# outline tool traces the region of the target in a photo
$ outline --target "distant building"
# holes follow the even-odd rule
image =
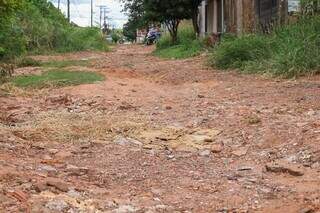
[[[147,34],[147,30],[145,29],[138,29],[136,33],[137,37],[136,38],[136,42],[139,43],[143,43],[145,39]]]

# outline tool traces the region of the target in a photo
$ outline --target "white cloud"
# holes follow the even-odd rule
[[[120,29],[127,20],[127,17],[121,12],[122,8],[119,0],[93,0],[94,20],[94,25],[99,25],[100,14],[99,9],[97,6],[102,5],[106,5],[109,9],[110,12],[108,13],[109,23],[113,26]],[[72,21],[80,26],[90,26],[90,22],[91,18],[90,13],[91,11],[90,0],[70,0],[71,4],[70,9],[71,21]],[[61,4],[60,5],[61,11],[65,14],[67,14],[67,0],[60,0]],[[56,7],[58,4],[58,0],[51,0]]]

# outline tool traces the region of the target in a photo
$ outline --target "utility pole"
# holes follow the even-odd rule
[[[58,0],[58,10],[60,10],[60,0]]]
[[[70,23],[70,0],[67,0],[67,14],[68,20]]]
[[[104,19],[103,26],[107,25],[106,24],[107,16],[107,8],[104,8],[103,13],[103,21]]]
[[[105,19],[105,15],[107,11],[107,6],[103,5],[100,5],[96,7],[99,7],[100,11],[100,29],[102,29],[102,20]]]
[[[91,27],[93,27],[93,0],[91,0]],[[60,1],[61,0],[59,0],[59,1]]]

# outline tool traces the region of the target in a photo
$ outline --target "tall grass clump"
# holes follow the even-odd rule
[[[270,39],[272,44],[273,49],[273,53],[271,59],[265,62],[270,68],[270,72],[275,75],[281,76],[288,77],[300,76],[308,74],[316,74],[320,72],[320,16],[316,16],[314,17],[309,17],[301,19],[298,23],[290,25],[277,29],[274,33]]]
[[[107,50],[106,42],[98,28],[82,28],[69,23],[62,13],[50,2],[47,0],[30,0],[26,1],[16,0],[5,1],[3,5],[0,4],[0,61],[6,61],[32,53],[63,52],[89,50]]]
[[[241,72],[252,73],[257,73],[268,74],[274,76],[286,77],[287,78],[312,74],[320,73],[320,16],[314,16],[312,17],[306,17],[302,18],[295,23],[289,25],[276,28],[271,35],[250,35],[242,36],[232,39],[222,40],[221,44],[219,45],[213,50],[212,55],[209,59],[210,64],[220,69],[236,69]]]
[[[97,50],[104,51],[108,50],[108,47],[104,37],[100,29],[96,28],[84,27],[70,27],[69,29],[65,30],[65,32],[61,34],[61,37],[56,39],[56,50],[59,52],[69,52],[76,51],[93,50]]]
[[[197,55],[202,51],[203,47],[202,42],[198,40],[192,26],[188,25],[183,25],[185,26],[181,26],[178,32],[178,37],[177,41],[174,45],[170,36],[169,33],[164,34],[161,38],[157,43],[156,45],[156,49],[154,53],[157,56],[164,58],[176,59],[180,59],[192,57]]]
[[[244,69],[247,62],[252,61],[258,61],[271,56],[271,52],[268,40],[262,36],[252,35],[247,35],[236,38],[231,38],[223,40],[216,50],[215,50],[213,55],[212,64],[218,68],[223,69],[236,69],[234,68]]]

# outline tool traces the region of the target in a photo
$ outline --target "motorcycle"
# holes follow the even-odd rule
[[[159,39],[161,35],[160,34],[160,33],[152,31],[150,32],[149,32],[146,38],[146,45],[151,45],[157,43],[157,42]]]

